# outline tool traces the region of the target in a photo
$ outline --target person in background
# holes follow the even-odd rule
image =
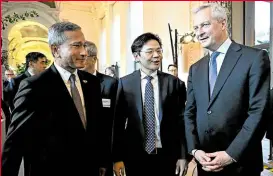
[[[114,72],[116,72],[114,67],[110,66],[111,67],[107,67],[105,70],[105,75],[107,75],[117,79],[116,73]]]
[[[178,77],[178,70],[177,65],[173,64],[171,64],[168,66],[168,70],[169,74],[174,75],[172,76]]]
[[[19,86],[22,80],[24,80],[24,79],[40,73],[46,69],[46,61],[47,59],[45,55],[41,53],[37,52],[31,52],[26,55],[26,67],[25,72],[11,79],[11,80],[8,85],[4,90],[4,94],[8,95],[6,96],[8,97],[4,100],[8,102],[8,105],[11,111],[14,109],[14,103],[13,101],[17,92],[19,88]]]
[[[82,70],[94,75],[100,80],[101,87],[102,99],[103,109],[101,117],[104,117],[105,132],[104,130],[102,136],[104,138],[103,142],[105,142],[105,143],[101,145],[105,148],[104,151],[109,151],[104,153],[105,156],[101,158],[106,158],[108,159],[102,162],[105,162],[106,170],[106,176],[113,176],[113,166],[111,154],[112,136],[112,129],[114,114],[114,110],[117,90],[118,82],[118,80],[110,76],[102,74],[96,70],[96,65],[98,58],[97,59],[97,54],[98,54],[96,45],[92,42],[91,41],[87,41],[85,42],[87,53],[87,58],[86,56],[85,66]]]
[[[187,88],[187,99],[185,113],[185,122],[187,143],[189,152],[194,156],[198,163],[198,176],[260,176],[263,166],[263,161],[261,141],[265,133],[269,112],[270,61],[267,52],[262,50],[249,47],[232,42],[229,37],[227,29],[228,24],[226,11],[222,6],[217,3],[204,4],[194,10],[194,28],[197,38],[203,47],[209,50],[209,55],[207,55],[190,67]]]

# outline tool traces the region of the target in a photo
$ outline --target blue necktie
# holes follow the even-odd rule
[[[216,52],[216,51],[212,53],[211,56],[210,60],[209,73],[209,77],[210,91],[210,95],[211,97],[214,88],[217,77],[217,64],[216,60],[217,56],[221,53],[220,52]]]
[[[153,86],[151,82],[151,80],[154,78],[151,76],[146,76],[145,79],[147,79],[147,83],[145,88],[144,112],[144,116],[143,120],[145,135],[145,151],[149,154],[154,150],[156,146],[155,141],[156,137],[155,130],[155,120],[154,101],[154,95]]]

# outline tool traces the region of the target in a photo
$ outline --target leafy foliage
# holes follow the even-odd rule
[[[12,15],[8,15],[2,18],[2,30],[5,30],[8,25],[8,23],[11,23],[12,24],[19,21],[20,20],[26,20],[26,18],[40,17],[39,16],[37,12],[33,10],[33,11],[28,12],[26,11],[25,13],[21,14],[20,15],[14,12],[14,14]]]

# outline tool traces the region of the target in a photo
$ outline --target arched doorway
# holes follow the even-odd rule
[[[22,21],[13,26],[10,31],[8,35],[8,49],[9,53],[8,58],[8,63],[11,69],[16,70],[18,64],[21,65],[19,64],[25,63],[25,57],[28,53],[33,52],[40,52],[44,54],[49,60],[50,62],[54,61],[48,45],[48,28],[43,25],[37,22],[29,21]]]

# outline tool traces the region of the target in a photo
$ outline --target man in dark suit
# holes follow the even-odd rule
[[[114,110],[116,97],[118,82],[118,80],[107,75],[101,73],[96,70],[97,56],[97,49],[96,45],[92,42],[88,41],[86,41],[86,47],[87,55],[85,63],[85,67],[82,69],[85,71],[96,76],[100,81],[102,97],[103,109],[102,115],[105,119],[104,123],[106,131],[103,132],[102,136],[105,140],[104,141],[105,143],[101,146],[105,147],[104,151],[109,151],[109,153],[104,153],[105,155],[106,156],[102,158],[105,158],[110,159],[104,161],[107,168],[106,172],[106,176],[113,176],[113,167],[111,155],[112,135],[112,129],[114,114]]]
[[[19,75],[14,78],[12,78],[8,85],[5,87],[4,92],[7,96],[6,95],[5,101],[7,101],[10,109],[12,111],[14,108],[14,103],[13,101],[17,92],[19,88],[20,82],[26,78],[27,78],[40,73],[46,69],[46,60],[47,60],[45,55],[41,53],[37,52],[31,52],[26,55],[26,71],[23,73]]]
[[[186,154],[183,117],[186,95],[186,91],[185,84],[175,77],[171,75],[158,71],[162,60],[162,43],[158,36],[151,33],[144,33],[135,39],[131,47],[132,52],[135,58],[139,63],[142,68],[120,79],[118,88],[113,133],[113,149],[114,171],[117,176],[124,175],[125,171],[127,176],[146,176],[150,175],[165,176],[171,176],[176,174],[182,175],[186,164]]]
[[[206,56],[191,66],[189,72],[187,92],[187,100],[185,114],[186,137],[187,139],[188,149],[199,163],[198,168],[198,176],[244,176],[246,175],[259,176],[263,168],[263,162],[261,141],[265,133],[265,126],[269,110],[268,103],[269,95],[270,65],[268,56],[265,51],[243,46],[231,41],[228,36],[227,27],[227,17],[225,9],[215,2],[211,4],[205,4],[195,10],[194,23],[194,28],[197,38],[204,48],[209,49],[209,56]]]
[[[104,128],[103,124],[104,118],[100,117],[102,106],[99,80],[94,76],[83,71],[77,70],[77,68],[83,68],[86,55],[85,44],[85,39],[80,27],[78,25],[68,22],[61,22],[52,25],[49,29],[48,39],[51,50],[54,57],[54,63],[51,67],[40,74],[33,76],[22,81],[19,89],[14,100],[15,104],[15,108],[12,114],[12,121],[8,131],[7,138],[4,144],[2,159],[2,176],[17,176],[22,157],[26,166],[25,171],[25,175],[34,176],[61,176],[59,175],[72,176],[79,175],[83,176],[90,175],[94,176],[98,175],[100,163],[98,157],[102,151],[100,150],[101,139],[100,135]]]

